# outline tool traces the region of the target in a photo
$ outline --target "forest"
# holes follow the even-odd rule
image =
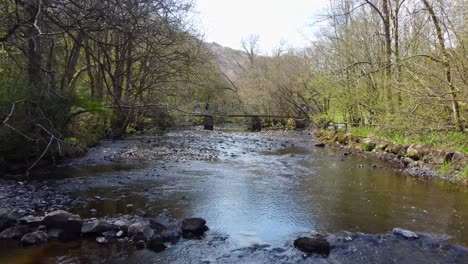
[[[25,173],[45,161],[56,161],[81,154],[84,148],[107,136],[116,137],[145,128],[145,120],[151,119],[161,126],[178,125],[173,116],[198,102],[208,102],[212,104],[255,105],[258,111],[274,115],[295,115],[299,109],[305,109],[312,127],[325,128],[332,124],[343,124],[355,135],[373,135],[401,142],[421,142],[436,147],[451,147],[468,154],[468,105],[467,2],[462,0],[332,0],[328,9],[313,21],[322,28],[304,49],[289,49],[280,43],[271,54],[260,53],[258,36],[252,35],[241,40],[247,63],[238,63],[240,74],[233,80],[216,63],[195,22],[194,2],[182,0],[16,0],[0,0],[0,7],[0,171],[7,173]]]

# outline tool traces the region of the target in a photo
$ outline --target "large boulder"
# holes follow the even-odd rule
[[[389,142],[385,149],[386,152],[391,153],[397,155],[402,155],[402,156],[406,155],[408,147],[409,147],[408,145],[398,144],[400,143]]]
[[[18,219],[19,217],[9,212],[8,210],[4,209],[0,209],[0,232],[8,228],[18,224]]]
[[[187,218],[189,219],[184,219],[181,226],[182,234],[184,238],[196,238],[202,236],[204,232],[208,230],[208,227],[206,226],[206,222],[204,219],[200,218]]]
[[[0,233],[0,239],[10,239],[17,240],[21,239],[24,235],[31,232],[32,231],[30,226],[25,225],[21,225],[19,226],[14,226],[6,229]]]
[[[328,241],[322,238],[316,238],[303,237],[296,239],[294,242],[294,246],[301,251],[306,253],[313,254],[318,254],[323,256],[327,256],[330,254],[331,248],[330,250],[330,245]]]
[[[429,148],[422,144],[413,144],[408,147],[406,156],[414,160],[423,160],[430,152]]]
[[[79,216],[70,213],[62,210],[58,210],[47,214],[44,218],[43,223],[47,228],[51,228],[60,229],[68,233],[80,233],[83,225],[83,222]]]
[[[112,224],[102,221],[96,221],[92,222],[88,222],[83,224],[81,231],[82,234],[87,235],[100,235],[106,232],[111,231],[117,231],[118,229],[117,225]]]
[[[44,232],[40,231],[38,231],[24,235],[21,239],[21,243],[25,246],[28,246],[44,244],[47,243],[48,239],[48,235]]]

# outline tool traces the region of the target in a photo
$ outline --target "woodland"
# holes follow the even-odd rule
[[[299,108],[304,110],[312,127],[325,128],[331,124],[344,124],[355,134],[380,136],[403,142],[420,142],[434,146],[450,147],[468,154],[468,52],[467,1],[460,0],[331,0],[329,8],[313,21],[322,28],[304,49],[290,49],[280,43],[276,49],[265,55],[259,49],[259,36],[251,35],[242,40],[244,61],[235,63],[237,74],[232,77],[217,63],[195,21],[194,2],[181,0],[0,0],[0,155],[0,171],[7,173],[26,173],[43,162],[56,161],[82,153],[84,148],[106,137],[116,137],[144,129],[146,120],[163,127],[178,124],[176,116],[200,101],[216,105],[234,105],[240,109],[245,105],[254,105],[257,112],[275,115],[296,115]]]

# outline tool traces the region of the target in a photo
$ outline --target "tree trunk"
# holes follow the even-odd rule
[[[431,17],[433,23],[436,30],[437,37],[439,44],[439,50],[442,56],[442,62],[444,66],[445,70],[445,75],[447,84],[449,85],[451,100],[452,109],[453,123],[457,131],[464,131],[460,121],[460,112],[459,105],[457,97],[457,90],[453,83],[450,60],[449,55],[445,46],[445,41],[443,35],[442,29],[441,29],[439,21],[435,13],[433,8],[427,0],[422,0],[423,3]]]

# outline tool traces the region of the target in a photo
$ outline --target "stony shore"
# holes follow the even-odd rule
[[[462,166],[468,164],[468,155],[452,149],[446,148],[435,148],[422,144],[400,144],[383,139],[379,139],[371,137],[363,137],[355,136],[349,133],[345,133],[326,130],[315,130],[313,133],[317,139],[322,142],[315,145],[320,147],[326,145],[341,148],[345,151],[343,155],[355,154],[367,156],[371,158],[376,158],[396,164],[403,170],[413,176],[423,179],[432,179],[436,178],[462,185],[467,185],[466,180],[459,177]],[[454,171],[446,175],[439,175],[438,171],[441,166],[448,163],[452,164]]]

